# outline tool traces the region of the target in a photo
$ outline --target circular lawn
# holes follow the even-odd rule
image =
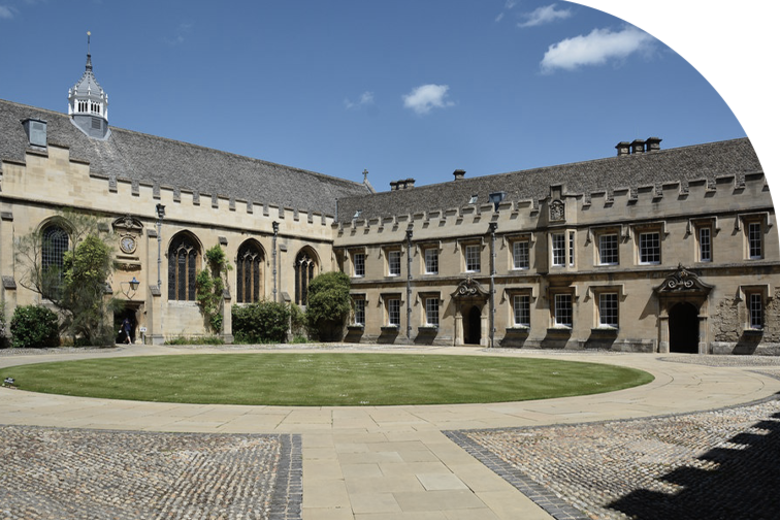
[[[610,392],[649,383],[654,376],[636,369],[600,364],[546,359],[475,356],[342,353],[252,353],[248,354],[206,354],[110,358],[33,364],[0,369],[0,378],[13,377],[18,388],[30,391],[90,397],[181,403],[300,406],[364,406],[507,402]]]

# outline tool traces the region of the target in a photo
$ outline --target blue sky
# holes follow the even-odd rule
[[[416,178],[418,185],[452,180],[452,170],[465,168],[468,177],[612,156],[619,141],[658,136],[666,148],[745,136],[744,130],[724,101],[699,72],[661,41],[620,19],[577,3],[521,0],[279,1],[236,2],[168,1],[112,1],[0,0],[0,98],[66,112],[68,91],[84,70],[87,31],[91,31],[91,49],[95,75],[109,96],[109,123],[116,126],[360,181],[365,168],[375,189],[385,191],[392,180]]]

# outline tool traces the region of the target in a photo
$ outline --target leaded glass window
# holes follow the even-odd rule
[[[63,278],[64,256],[69,248],[69,236],[63,228],[53,225],[44,229],[42,235],[41,263],[43,279],[42,284],[46,297],[55,297],[59,295],[62,287]]]
[[[192,238],[184,233],[174,238],[169,248],[168,255],[168,300],[191,301],[196,301],[196,281],[199,251],[197,246]]]
[[[258,244],[251,242],[247,242],[239,248],[236,264],[237,278],[236,296],[238,303],[253,303],[261,300],[263,295],[263,254]]]
[[[306,306],[308,299],[308,288],[311,281],[315,276],[317,264],[312,254],[308,250],[303,250],[297,256],[294,264],[295,276],[295,304]]]

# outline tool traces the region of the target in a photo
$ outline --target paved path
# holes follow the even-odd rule
[[[403,348],[404,352],[462,355],[534,356],[607,363],[635,367],[652,373],[656,379],[649,385],[607,394],[515,403],[373,407],[289,407],[198,405],[138,402],[45,395],[0,388],[0,424],[95,429],[217,433],[302,433],[303,459],[303,494],[302,515],[304,520],[352,519],[357,520],[379,520],[552,518],[545,511],[450,440],[442,431],[453,430],[522,427],[647,417],[712,409],[752,402],[780,392],[780,380],[750,368],[668,362],[669,355],[482,350],[463,348]],[[110,352],[75,353],[0,357],[0,367],[25,363],[94,357],[204,353],[211,349],[188,350],[165,347],[134,346]]]

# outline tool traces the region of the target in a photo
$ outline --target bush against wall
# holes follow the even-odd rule
[[[5,348],[9,346],[8,336],[9,331],[7,325],[5,311],[6,311],[5,302],[0,302],[0,348]]]
[[[13,336],[13,348],[46,348],[59,346],[59,325],[57,315],[49,309],[42,306],[31,305],[16,307],[11,322],[10,329]]]
[[[233,268],[228,262],[224,251],[220,245],[216,245],[205,252],[207,268],[202,270],[196,277],[196,297],[208,326],[216,333],[222,333],[224,302],[224,292],[227,285],[227,273]]]
[[[232,326],[235,343],[282,343],[286,340],[290,317],[290,308],[287,304],[263,301],[251,304],[232,307]]]
[[[111,257],[112,253],[110,247],[98,236],[89,234],[73,250],[65,253],[64,262],[64,278],[62,288],[62,297],[58,306],[64,310],[64,325],[69,330],[75,344],[98,346],[114,344],[116,333],[106,317],[120,303],[113,299],[106,301],[106,282],[113,268]]]
[[[338,271],[334,271],[321,274],[312,280],[308,290],[308,303],[306,311],[307,324],[311,332],[316,334],[321,341],[338,341],[342,339],[345,321],[351,310],[350,283],[349,277],[345,273]]]
[[[74,344],[97,345],[113,345],[115,334],[110,323],[110,313],[117,308],[118,300],[109,297],[106,292],[106,283],[114,269],[111,247],[107,244],[110,237],[105,231],[107,227],[101,217],[72,210],[62,210],[52,222],[68,234],[68,250],[63,256],[62,266],[44,260],[44,251],[49,244],[44,226],[18,238],[15,243],[15,257],[20,267],[19,278],[20,285],[40,295],[54,305],[61,319],[60,328],[71,336]]]

